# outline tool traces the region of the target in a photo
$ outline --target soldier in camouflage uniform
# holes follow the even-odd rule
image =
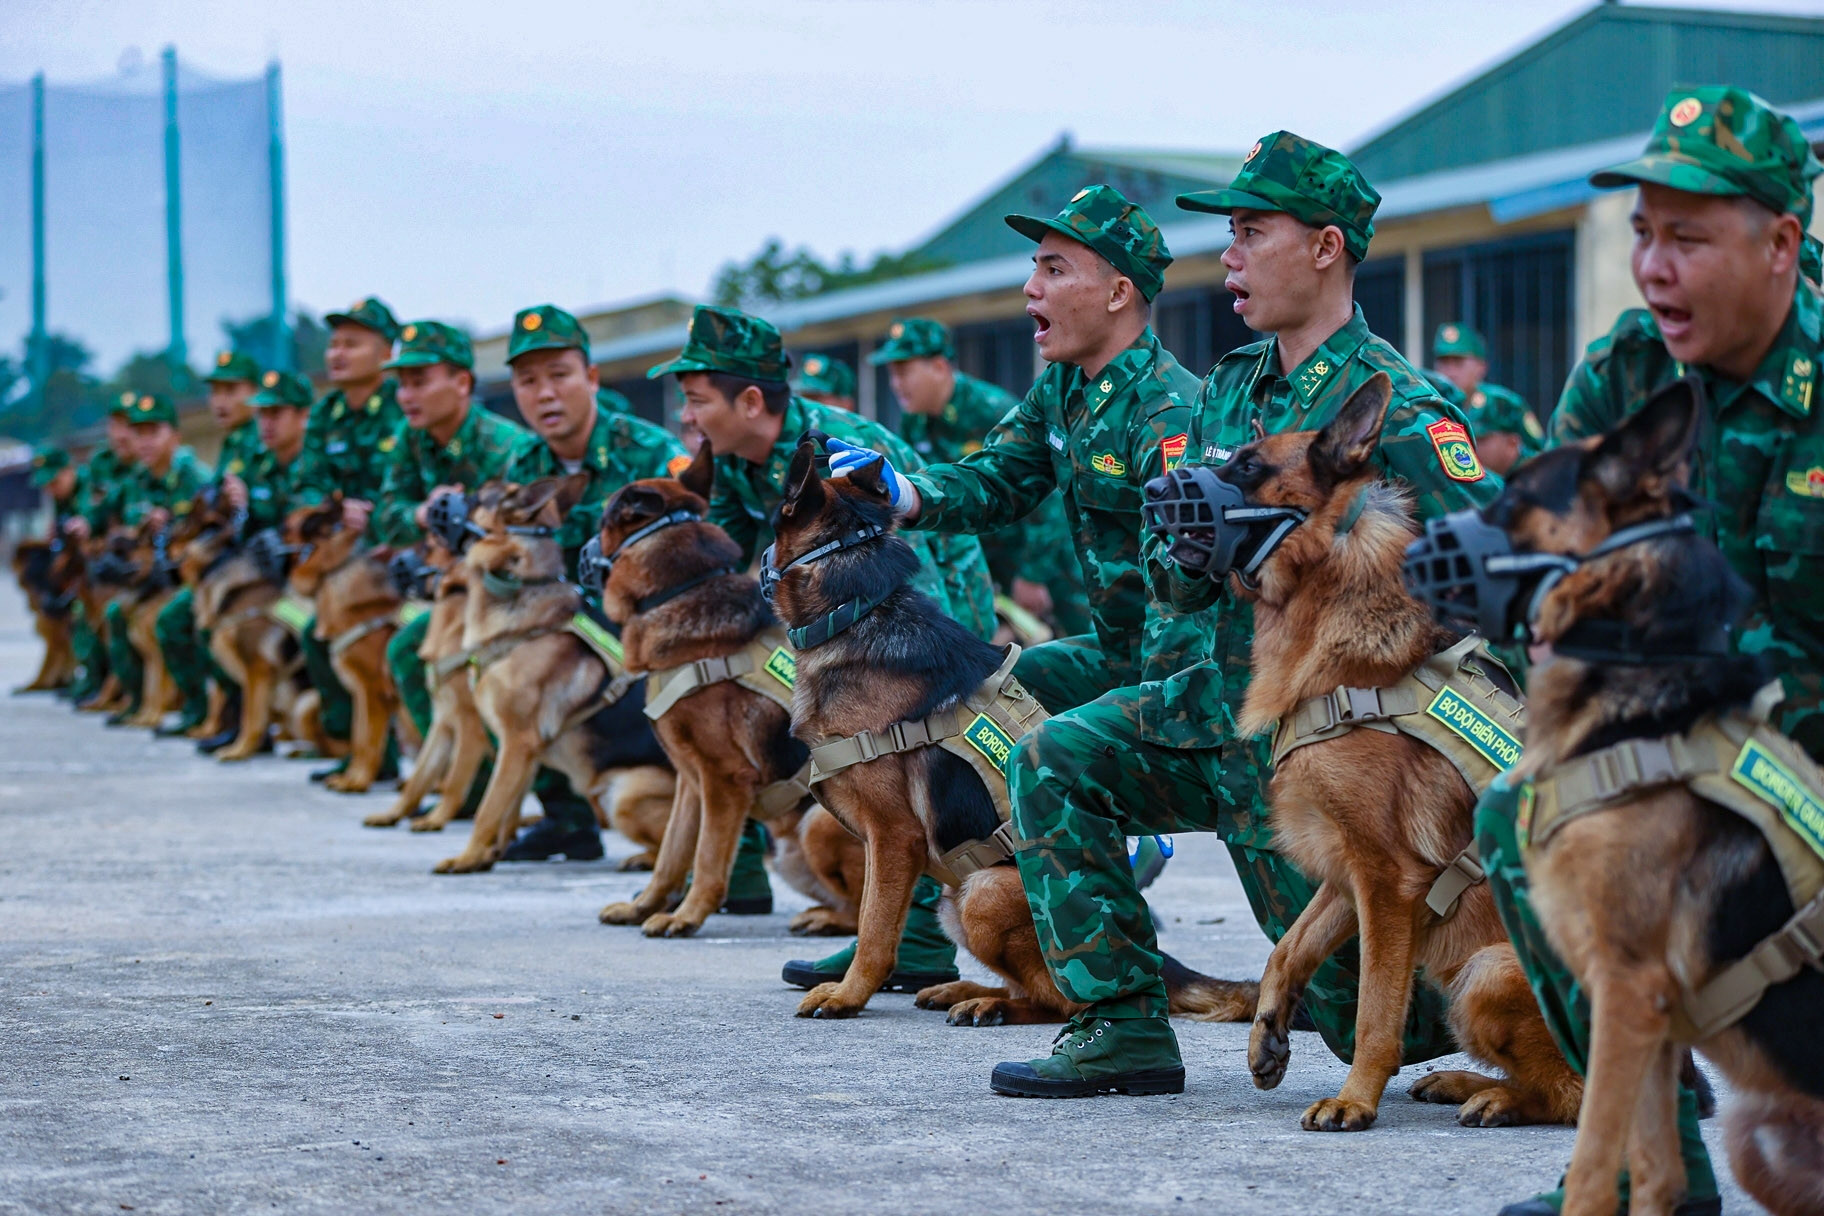
[[[246,512],[241,535],[250,536],[265,529],[282,527],[287,515],[295,508],[320,504],[326,496],[321,486],[304,478],[307,468],[303,455],[313,395],[309,380],[291,372],[267,371],[250,403],[255,413],[256,436],[260,445],[240,471],[222,477],[223,495],[232,509]]]
[[[868,357],[870,365],[886,366],[901,410],[900,435],[930,464],[952,464],[980,450],[990,433],[1020,402],[995,385],[967,375],[956,368],[954,347],[947,327],[926,317],[894,321],[882,346]],[[1072,534],[1061,497],[1054,491],[1033,512],[1015,524],[983,533],[979,537],[997,587],[1020,607],[1037,616],[1056,619],[1060,636],[1087,633],[1091,619],[1080,567],[1072,558]]]
[[[805,355],[798,367],[798,374],[790,381],[793,392],[806,400],[852,412],[857,410],[857,381],[855,371],[845,362],[823,353],[812,352]]]
[[[212,679],[238,696],[227,675],[210,659],[206,640],[197,634],[192,607],[192,589],[180,588],[156,618],[155,633],[167,667],[181,697],[181,715],[176,725],[158,730],[160,734],[185,734],[199,738],[208,710],[208,683]],[[210,411],[223,436],[213,483],[219,488],[225,477],[242,475],[261,446],[250,402],[262,373],[255,362],[244,354],[221,351],[208,378]]]
[[[79,470],[73,465],[69,453],[63,448],[52,445],[43,445],[36,449],[31,464],[30,482],[33,488],[45,491],[51,502],[53,514],[51,532],[53,536],[62,534],[64,520],[75,517],[79,512]]]
[[[1710,87],[1672,89],[1642,156],[1591,177],[1597,188],[1639,187],[1632,273],[1649,308],[1626,310],[1573,370],[1553,416],[1551,443],[1569,443],[1606,433],[1673,380],[1693,373],[1704,382],[1707,414],[1691,464],[1691,489],[1711,504],[1695,518],[1754,592],[1753,607],[1735,637],[1739,652],[1764,655],[1778,674],[1786,694],[1773,720],[1815,759],[1824,760],[1824,515],[1824,414],[1818,410],[1824,354],[1824,302],[1806,276],[1818,275],[1810,228],[1813,179],[1823,172],[1797,122],[1743,89]],[[1587,1064],[1590,1028],[1587,997],[1548,945],[1532,907],[1514,828],[1519,790],[1497,782],[1477,807],[1477,841],[1497,904],[1554,1034],[1575,1068]],[[1679,1129],[1688,1190],[1677,1216],[1721,1212],[1716,1183],[1697,1128],[1695,1096],[1680,1090]],[[1553,1216],[1563,1203],[1560,1190],[1502,1208],[1503,1216]]]
[[[130,392],[122,394],[110,404],[106,420],[106,442],[91,455],[78,472],[74,514],[60,519],[59,525],[65,535],[79,541],[110,526],[103,514],[113,497],[115,485],[129,474],[133,466],[132,431],[127,415],[138,395]],[[82,672],[71,690],[71,699],[80,707],[97,695],[108,673],[106,644],[98,622],[88,621],[80,605],[76,605],[72,644]]]
[[[898,437],[858,414],[794,397],[787,386],[789,363],[779,332],[768,322],[733,309],[700,305],[692,316],[687,344],[677,358],[651,368],[648,376],[676,375],[685,397],[682,421],[700,431],[716,453],[709,519],[728,532],[749,564],[772,539],[769,519],[783,498],[785,478],[801,435],[814,429],[916,468],[923,463]],[[911,583],[980,637],[992,637],[995,626],[991,584],[980,546],[971,537],[908,538],[921,563]],[[955,979],[954,950],[936,921],[936,885],[922,884],[901,943],[901,966],[889,983],[896,988]],[[731,902],[738,878],[746,895],[756,828],[748,828],[731,882]],[[787,965],[787,980],[809,988],[829,977],[797,974],[820,965],[797,960]],[[837,976],[847,969],[845,959],[835,964]]]
[[[1436,375],[1452,384],[1461,396],[1461,405],[1469,419],[1480,457],[1489,469],[1504,476],[1515,464],[1537,454],[1545,441],[1545,429],[1523,398],[1512,390],[1486,381],[1487,360],[1485,339],[1478,331],[1460,322],[1447,322],[1439,326],[1433,339],[1432,354]]]
[[[1026,289],[1041,354],[1052,363],[1020,404],[1005,413],[981,446],[955,462],[892,475],[897,507],[909,529],[970,534],[1010,526],[1061,495],[1078,569],[1087,576],[1092,632],[1058,639],[1025,651],[1015,670],[1022,682],[1054,713],[1089,702],[1113,689],[1171,675],[1202,651],[1202,628],[1164,606],[1150,607],[1139,564],[1141,485],[1184,456],[1190,402],[1199,382],[1162,347],[1147,322],[1171,256],[1152,218],[1109,186],[1094,186],[1079,193],[1055,218],[1009,216],[1007,223],[1039,245]],[[857,454],[832,448],[832,473],[855,467]],[[827,973],[840,957],[816,965]],[[1159,858],[1148,844],[1149,869]]]
[[[991,1084],[1001,1092],[1045,1096],[1181,1091],[1185,1075],[1166,1007],[1154,928],[1128,865],[1124,836],[1190,830],[1217,831],[1227,844],[1258,920],[1275,941],[1289,928],[1316,888],[1276,850],[1264,805],[1265,742],[1232,735],[1248,679],[1252,636],[1250,608],[1221,595],[1221,585],[1155,560],[1156,583],[1181,611],[1209,610],[1204,650],[1177,672],[1056,716],[1022,740],[1009,767],[1019,867],[1050,971],[1066,997],[1089,1005],[1057,1038],[1050,1057],[997,1066]],[[1500,485],[1479,466],[1464,422],[1389,344],[1371,335],[1353,299],[1354,267],[1367,253],[1378,196],[1342,154],[1281,131],[1256,144],[1230,188],[1179,196],[1183,208],[1230,215],[1234,238],[1223,258],[1238,311],[1252,328],[1275,336],[1221,358],[1201,388],[1190,429],[1189,460],[1222,465],[1255,434],[1325,426],[1356,389],[1380,372],[1391,378],[1392,392],[1377,460],[1384,475],[1410,486],[1423,517],[1487,502]],[[1352,1054],[1356,981],[1352,946],[1325,963],[1307,989],[1304,1006],[1328,1045],[1346,1060]],[[1421,986],[1407,1035],[1408,1060],[1452,1052],[1442,994]]]
[[[133,527],[148,519],[170,520],[189,512],[195,496],[211,479],[211,470],[186,446],[180,445],[175,404],[161,395],[139,394],[125,415],[132,428],[136,464],[133,472],[117,486],[105,511],[115,522]],[[110,604],[107,611],[109,660],[113,671],[119,676],[133,704],[109,719],[111,725],[119,723],[138,711],[144,664],[127,637],[125,615],[118,604]]]
[[[344,495],[344,519],[350,528],[365,529],[380,491],[386,456],[385,446],[403,421],[396,400],[396,382],[385,376],[383,367],[399,334],[399,325],[385,302],[368,296],[324,318],[331,332],[325,355],[326,372],[333,387],[312,409],[298,477],[328,493],[339,489]],[[321,727],[329,738],[346,739],[352,726],[353,701],[333,670],[326,644],[316,637],[314,617],[304,631],[302,646],[308,673],[321,698]],[[347,759],[310,775],[315,782],[346,769]]]
[[[517,407],[538,440],[521,444],[503,472],[506,480],[524,485],[544,477],[584,472],[589,478],[587,489],[554,537],[563,551],[566,573],[574,580],[579,550],[599,530],[601,509],[608,496],[632,480],[674,475],[689,464],[682,445],[662,428],[623,413],[611,413],[600,406],[597,372],[589,360],[589,337],[571,313],[547,304],[521,310],[515,317],[507,353]],[[600,858],[603,851],[592,808],[558,772],[541,768],[533,784],[547,813],[507,848],[502,860],[541,860],[561,854],[575,861]],[[431,713],[430,691],[414,644],[400,641],[409,633],[423,633],[408,626],[389,649],[400,691],[422,734],[428,730]],[[477,775],[477,785],[484,785],[490,771]]]

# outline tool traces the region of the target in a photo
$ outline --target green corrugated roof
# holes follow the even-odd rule
[[[1745,87],[1779,105],[1824,96],[1824,18],[1609,4],[1601,4],[1360,143],[1350,154],[1370,180],[1386,180],[1515,157],[1614,137],[1650,125],[1666,92],[1675,85],[1727,83]]]
[[[1243,159],[1239,154],[1171,150],[1075,148],[1066,137],[977,201],[917,247],[917,253],[955,265],[1030,251],[1030,243],[1007,227],[1002,218],[1009,213],[1055,214],[1079,189],[1098,183],[1111,184],[1159,218],[1173,211],[1177,193],[1228,184]]]

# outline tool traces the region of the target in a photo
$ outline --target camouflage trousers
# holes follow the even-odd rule
[[[327,737],[338,740],[347,740],[352,730],[353,718],[353,700],[335,672],[331,660],[328,644],[317,635],[317,621],[314,613],[305,625],[300,640],[300,647],[311,683],[319,695],[321,728]]]
[[[1273,848],[1270,828],[1258,814],[1264,746],[1183,750],[1145,741],[1137,727],[1139,689],[1121,688],[1055,717],[1020,741],[1009,768],[1018,865],[1049,970],[1066,997],[1094,1005],[1097,1017],[1164,1017],[1168,1006],[1154,926],[1127,859],[1126,836],[1212,830],[1224,837],[1257,920],[1272,941],[1283,936],[1315,893],[1315,885]],[[1353,1057],[1359,952],[1352,940],[1321,966],[1306,990],[1305,1007],[1329,1048],[1345,1062]],[[1405,1035],[1404,1058],[1409,1064],[1455,1051],[1446,1023],[1447,1002],[1442,993],[1417,979]],[[1232,793],[1238,777],[1255,791],[1251,800],[1240,806]]]
[[[387,659],[403,704],[422,738],[429,733],[433,713],[433,703],[426,664],[418,653],[428,631],[431,616],[427,612],[401,627],[388,642]],[[596,826],[593,809],[587,800],[575,792],[567,778],[555,770],[540,766],[531,789],[554,824],[567,830]],[[479,805],[480,797],[492,773],[491,759],[478,770],[467,798],[467,805],[472,808]],[[460,673],[453,678],[467,678]]]
[[[75,608],[72,636],[72,647],[76,658],[81,667],[81,674],[71,691],[72,700],[79,702],[85,700],[98,692],[109,671],[105,643],[100,633],[78,604]]]
[[[143,661],[129,640],[125,609],[117,602],[110,602],[106,609],[106,647],[110,670],[116,677],[130,702],[129,709],[136,712],[141,706],[144,676]]]
[[[1088,703],[1112,689],[1138,679],[1138,673],[1128,673],[1125,662],[1118,665],[1109,659],[1095,634],[1086,633],[1055,639],[1025,650],[1016,664],[1014,674],[1020,682],[1053,715]]]
[[[1519,787],[1505,788],[1499,781],[1482,795],[1475,812],[1475,840],[1497,909],[1551,1033],[1571,1066],[1581,1075],[1586,1075],[1590,1048],[1590,1008],[1586,992],[1551,947],[1530,901],[1530,887],[1516,833]],[[1701,1199],[1717,1195],[1714,1173],[1697,1126],[1695,1093],[1680,1085],[1678,1126],[1690,1198]]]
[[[193,597],[191,589],[186,587],[179,590],[159,613],[155,621],[155,633],[168,671],[179,692],[185,717],[200,720],[207,712],[208,682],[213,678],[225,691],[232,683],[209,653],[206,636],[197,629],[193,612]]]

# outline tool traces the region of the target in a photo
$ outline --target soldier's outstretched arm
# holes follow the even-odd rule
[[[956,533],[982,533],[1017,522],[1036,510],[1057,484],[1043,413],[1030,395],[987,435],[983,448],[952,464],[934,465],[906,475],[921,500],[920,513],[907,526],[922,530]]]

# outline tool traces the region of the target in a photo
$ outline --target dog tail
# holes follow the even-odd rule
[[[1245,1022],[1254,1019],[1258,997],[1258,983],[1253,981],[1233,981],[1221,979],[1196,972],[1168,954],[1164,956],[1162,974],[1167,991],[1170,1014],[1199,1020],[1217,1022]]]

